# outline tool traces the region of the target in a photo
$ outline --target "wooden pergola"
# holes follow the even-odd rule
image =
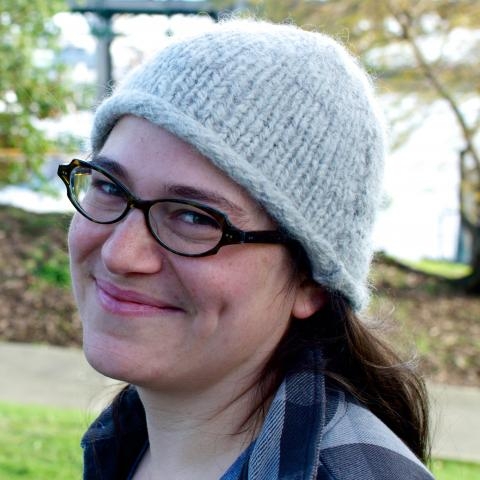
[[[218,18],[218,10],[212,6],[211,2],[203,0],[177,1],[147,0],[70,0],[69,3],[71,11],[81,13],[92,12],[104,16],[110,17],[116,14],[159,14],[163,15],[186,14],[195,14],[206,13],[216,19]]]
[[[98,99],[104,98],[107,89],[113,84],[112,67],[112,61],[110,47],[115,35],[112,28],[112,19],[115,14],[150,14],[171,16],[176,14],[191,15],[207,14],[217,22],[219,15],[219,10],[212,5],[210,1],[198,0],[182,1],[141,0],[68,0],[70,11],[84,14],[89,13],[96,16],[96,25],[90,29],[97,40],[97,71],[98,83],[97,95]]]

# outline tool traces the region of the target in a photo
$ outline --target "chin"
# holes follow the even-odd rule
[[[84,334],[83,348],[84,354],[88,362],[96,371],[105,376],[119,381],[147,388],[163,389],[163,384],[169,385],[168,375],[164,375],[158,371],[154,373],[149,362],[145,357],[152,357],[146,354],[142,357],[139,346],[122,339],[116,339],[106,335],[97,334],[93,335],[88,334]]]
[[[103,375],[114,379],[131,383],[132,372],[138,372],[139,362],[132,356],[133,346],[124,345],[122,341],[116,341],[109,337],[105,338],[101,335],[92,335],[84,332],[83,347],[84,354],[88,362],[95,370]]]

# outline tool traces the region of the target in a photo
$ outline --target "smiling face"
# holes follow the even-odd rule
[[[292,316],[303,317],[313,313],[314,306],[300,285],[291,286],[292,266],[285,246],[258,244],[225,246],[214,256],[196,258],[182,257],[166,250],[156,242],[148,230],[142,212],[134,208],[121,222],[109,225],[93,223],[77,213],[73,219],[69,234],[69,247],[74,291],[83,324],[85,354],[92,366],[106,375],[141,386],[161,390],[189,390],[202,389],[222,381],[243,381],[258,372],[285,332]],[[133,194],[142,199],[175,198],[200,201],[225,213],[234,225],[245,230],[275,230],[275,224],[247,193],[185,142],[145,120],[130,116],[122,118],[113,129],[96,160],[126,185]]]

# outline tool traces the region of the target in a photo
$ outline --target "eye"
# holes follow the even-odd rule
[[[108,222],[114,220],[124,212],[127,206],[127,196],[125,190],[114,181],[98,171],[86,168],[76,169],[71,176],[70,191],[76,206],[89,218],[96,219],[93,221]]]
[[[123,197],[124,193],[116,184],[110,181],[105,177],[97,178],[93,177],[91,184],[92,188],[103,194],[110,196]]]
[[[149,217],[150,225],[157,235],[164,243],[177,250],[187,252],[196,253],[197,248],[200,253],[216,245],[222,236],[223,227],[221,221],[215,216],[208,211],[196,206],[181,202],[169,201],[155,203],[149,211]],[[196,244],[196,248],[192,247]]]
[[[206,227],[210,227],[215,229],[219,229],[221,228],[217,220],[205,213],[201,212],[197,210],[188,210],[184,209],[176,212],[175,217],[176,219],[191,225],[194,225]]]

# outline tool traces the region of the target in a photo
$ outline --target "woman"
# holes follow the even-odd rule
[[[330,38],[290,26],[243,20],[221,23],[209,33],[173,44],[130,75],[96,112],[92,136],[92,158],[58,168],[76,210],[68,236],[74,290],[84,328],[84,348],[87,359],[97,371],[130,384],[88,430],[82,442],[85,457],[84,478],[185,479],[432,479],[422,462],[428,460],[426,399],[423,384],[357,317],[368,298],[366,279],[371,255],[370,234],[378,201],[384,152],[383,129],[367,77],[345,49]]]

